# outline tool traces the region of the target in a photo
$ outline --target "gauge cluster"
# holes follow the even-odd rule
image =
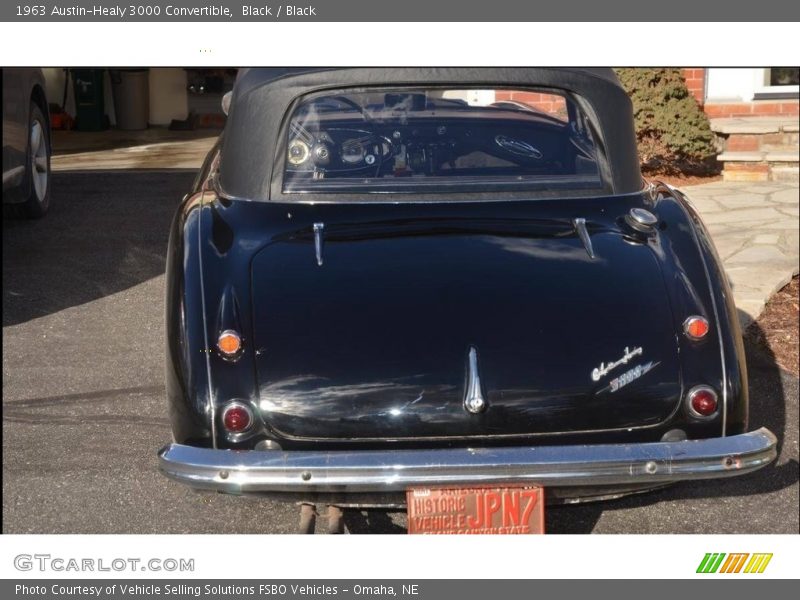
[[[311,171],[323,173],[351,173],[363,170],[377,170],[393,153],[393,146],[390,140],[370,132],[357,129],[333,127],[313,132],[297,127],[293,129],[296,135],[291,139],[288,145],[287,161],[290,169],[298,171]]]

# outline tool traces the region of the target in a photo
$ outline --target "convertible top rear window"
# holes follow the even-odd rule
[[[402,88],[328,92],[310,97],[298,103],[291,117],[283,147],[283,192],[288,193],[367,193],[416,191],[435,192],[546,189],[602,189],[602,184],[590,122],[573,99],[554,90]]]

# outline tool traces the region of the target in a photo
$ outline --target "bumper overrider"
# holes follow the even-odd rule
[[[762,428],[745,434],[711,439],[655,443],[412,450],[324,451],[250,451],[210,449],[177,444],[167,445],[159,451],[159,469],[167,477],[195,488],[238,494],[273,492],[309,493],[328,492],[401,492],[411,487],[525,484],[553,487],[628,485],[656,486],[678,481],[730,477],[753,472],[776,458],[776,437],[768,429]]]

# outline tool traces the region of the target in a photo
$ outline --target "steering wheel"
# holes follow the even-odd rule
[[[369,122],[371,119],[365,109],[365,107],[354,101],[346,96],[340,95],[338,96],[333,96],[327,99],[337,101],[342,103],[349,107],[354,109],[360,113],[365,122]]]

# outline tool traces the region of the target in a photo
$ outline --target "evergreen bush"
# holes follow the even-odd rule
[[[702,175],[717,171],[715,138],[706,115],[689,91],[680,70],[676,68],[619,68],[616,73],[632,100],[638,147],[642,168],[645,173]]]

